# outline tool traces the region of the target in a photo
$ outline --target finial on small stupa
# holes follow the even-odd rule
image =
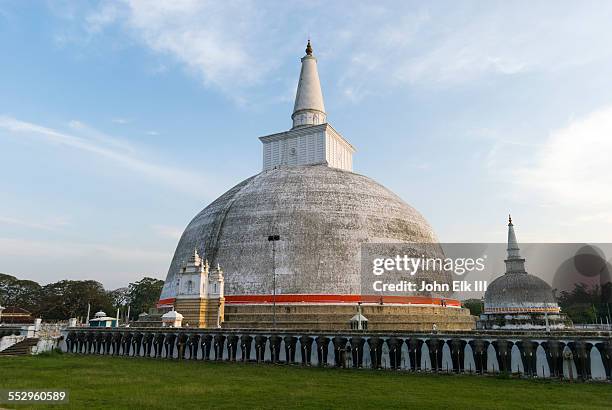
[[[311,56],[313,52],[313,51],[310,40],[309,38],[307,44],[305,51],[307,55]]]
[[[509,219],[508,217],[509,225],[512,225],[512,221],[511,214],[509,214]]]

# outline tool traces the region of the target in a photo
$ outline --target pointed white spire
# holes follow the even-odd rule
[[[292,117],[293,123],[293,128],[315,125],[326,123],[326,115],[318,72],[316,59],[312,54],[312,48],[309,39],[306,50],[306,55],[301,59],[302,65]]]
[[[197,251],[197,248],[194,247],[194,251],[192,255],[190,257],[188,261],[188,265],[195,266],[199,266],[201,261],[201,259]]]
[[[520,251],[514,228],[512,221],[511,215],[509,215],[508,231],[507,254],[507,259],[505,260],[506,266],[506,273],[525,273],[525,264],[524,266],[525,259],[520,257]]]
[[[514,229],[514,224],[513,226],[511,215],[509,215],[508,232],[508,239],[507,243],[508,259],[515,257],[519,257],[520,258],[518,242],[517,243],[516,235]]]

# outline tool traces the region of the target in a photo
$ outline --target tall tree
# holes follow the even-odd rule
[[[82,281],[63,280],[58,282],[52,283],[44,286],[42,290],[43,296],[40,305],[40,314],[44,319],[60,320],[72,317],[79,317],[84,319],[87,314],[88,304],[91,304],[92,313],[98,310],[103,310],[108,314],[113,314],[113,301],[104,289],[101,283],[92,280]]]
[[[563,291],[558,298],[558,302],[563,311],[571,318],[574,323],[593,323],[597,321],[607,322],[605,320],[612,321],[611,315],[612,303],[610,303],[610,295],[612,292],[612,284],[608,282],[601,286],[597,285],[589,286],[583,283],[576,283],[572,291]]]
[[[469,309],[471,315],[478,316],[482,313],[483,305],[483,301],[480,299],[468,299],[463,301],[463,307]]]
[[[131,318],[134,319],[142,312],[148,312],[149,309],[155,306],[160,296],[164,281],[154,278],[146,277],[141,280],[133,283],[130,283],[128,289],[129,303],[131,306]]]
[[[6,306],[16,306],[27,310],[33,313],[37,310],[41,296],[41,287],[37,282],[29,280],[22,280],[10,275],[0,273],[0,305]]]
[[[119,308],[122,309],[126,307],[130,303],[129,294],[129,287],[122,287],[114,290],[108,291],[109,298],[110,298],[115,309]]]

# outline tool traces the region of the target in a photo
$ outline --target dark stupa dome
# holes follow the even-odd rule
[[[485,294],[485,305],[501,309],[506,308],[532,308],[544,304],[556,304],[551,286],[543,280],[533,275],[525,273],[507,273],[496,279],[489,285]]]

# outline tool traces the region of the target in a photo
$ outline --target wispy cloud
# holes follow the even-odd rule
[[[496,194],[499,199],[522,210],[525,215],[537,215],[531,222],[532,228],[525,238],[540,241],[607,241],[612,224],[612,173],[610,169],[609,154],[612,150],[612,104],[580,117],[571,119],[564,125],[539,139],[541,144],[533,145],[508,142],[502,139],[493,142],[493,147],[482,161],[485,171],[504,189],[499,189]]]
[[[133,120],[125,118],[113,118],[111,121],[114,123],[124,125],[129,123]]]
[[[63,258],[70,258],[85,257],[94,254],[101,258],[107,258],[117,262],[122,261],[141,261],[148,259],[166,263],[168,260],[168,252],[157,252],[145,249],[96,243],[89,243],[62,241],[47,241],[23,239],[0,237],[0,246],[3,256],[29,256]]]
[[[90,140],[93,140],[103,145],[106,145],[133,154],[138,150],[134,146],[124,139],[114,137],[95,129],[80,121],[76,120],[72,120],[67,123],[70,128],[81,136]]]
[[[316,1],[290,4],[258,2],[246,0],[231,2],[209,2],[193,1],[153,2],[141,0],[123,0],[116,3],[102,3],[99,8],[90,11],[84,20],[89,33],[99,33],[107,25],[120,24],[137,40],[155,52],[172,57],[198,75],[206,85],[220,88],[238,101],[243,101],[236,91],[276,77],[282,62],[295,60],[297,50],[309,33],[314,36],[317,54],[338,69],[334,74],[346,99],[358,101],[366,95],[416,83],[441,86],[473,81],[488,75],[514,75],[538,71],[553,71],[611,57],[612,51],[607,45],[612,4],[599,3],[594,7],[568,2],[551,5],[547,3],[532,4],[527,8],[524,3],[466,3],[460,8],[449,8],[446,3],[415,4],[411,2],[393,1],[348,6],[345,2],[325,3]]]
[[[110,137],[79,122],[74,121],[69,124],[73,130],[82,132],[82,137],[72,134],[29,122],[19,120],[9,116],[0,116],[0,129],[12,135],[23,135],[33,138],[38,138],[47,143],[61,145],[80,150],[115,163],[150,178],[155,181],[159,181],[171,187],[186,193],[195,193],[192,186],[201,186],[206,179],[202,176],[180,169],[159,164],[150,159],[139,156],[130,148],[129,144],[117,138]]]
[[[94,33],[100,32],[102,30],[107,26],[112,23],[116,21],[119,16],[121,12],[120,8],[118,3],[110,2],[103,2],[99,8],[93,13],[88,14],[85,19],[87,29],[91,32]]]
[[[131,245],[125,246],[114,244],[90,243],[52,240],[18,239],[14,238],[0,237],[0,248],[2,252],[2,263],[1,270],[19,277],[30,277],[42,283],[47,283],[63,279],[73,279],[77,280],[94,279],[102,282],[108,289],[126,285],[130,282],[141,279],[143,275],[157,277],[164,277],[171,257],[171,251],[158,251]],[[29,262],[24,265],[24,259]]]
[[[35,221],[12,217],[6,216],[0,216],[0,224],[13,225],[26,228],[45,230],[55,230],[62,227],[69,225],[69,220],[64,217],[58,217],[43,221]]]
[[[266,26],[260,17],[264,14],[267,6],[250,1],[224,2],[220,3],[193,1],[154,2],[135,0],[126,0],[110,5],[105,3],[87,15],[85,21],[86,29],[90,32],[100,32],[106,26],[119,22],[126,25],[132,34],[154,51],[173,57],[198,75],[205,84],[217,86],[223,89],[231,85],[242,84],[248,85],[257,82],[265,72],[271,68],[270,63],[258,57],[258,53],[249,42],[263,36]]]
[[[177,240],[180,238],[183,232],[183,229],[175,226],[159,225],[152,225],[152,229],[158,236]]]
[[[612,174],[610,166],[610,152],[612,152],[612,106],[606,106],[581,118],[574,119],[566,126],[551,133],[544,144],[536,153],[532,163],[513,170],[513,178],[520,188],[529,192],[531,196],[559,204],[560,207],[572,207],[592,215],[600,215],[606,220],[611,220],[612,212]]]

